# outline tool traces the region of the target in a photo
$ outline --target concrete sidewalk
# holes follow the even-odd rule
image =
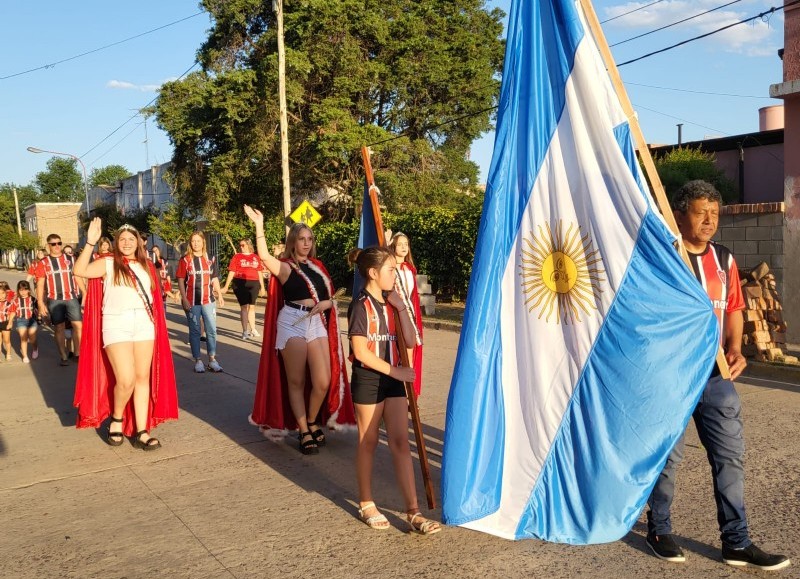
[[[181,417],[155,430],[164,448],[148,454],[126,443],[116,448],[106,445],[97,431],[75,429],[72,402],[76,365],[60,368],[51,335],[41,333],[41,358],[25,366],[18,360],[0,363],[0,529],[0,577],[194,577],[333,577],[628,577],[645,574],[685,577],[729,577],[746,575],[719,562],[719,544],[708,464],[692,426],[687,436],[687,448],[674,507],[674,526],[687,553],[688,563],[679,565],[657,561],[646,549],[642,521],[621,542],[580,548],[533,541],[510,542],[457,527],[428,538],[406,533],[389,453],[384,444],[377,453],[374,477],[374,495],[393,525],[387,532],[372,531],[357,520],[354,462],[356,439],[353,434],[334,434],[318,456],[301,456],[294,438],[270,442],[246,421],[252,405],[260,342],[241,342],[238,309],[233,299],[218,314],[219,335],[218,357],[225,373],[193,374],[184,315],[176,305],[168,306],[168,322],[178,377]],[[795,381],[746,378],[739,385],[744,407],[747,444],[747,497],[753,538],[760,544],[797,557],[800,467],[800,385]],[[458,340],[456,332],[427,330],[422,395],[420,403],[437,498],[446,401]],[[15,285],[20,276],[3,270],[0,276]],[[800,577],[800,565],[782,572],[782,576]],[[424,494],[418,474],[418,492],[424,509]]]

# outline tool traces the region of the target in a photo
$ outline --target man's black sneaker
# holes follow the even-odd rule
[[[685,558],[684,553],[671,534],[659,535],[652,533],[647,534],[646,542],[655,556],[663,560],[671,562],[685,562]]]
[[[752,544],[742,549],[734,549],[723,543],[722,550],[722,558],[724,563],[734,566],[748,566],[770,571],[782,569],[792,564],[787,556],[778,554],[770,554],[766,553],[756,546]]]

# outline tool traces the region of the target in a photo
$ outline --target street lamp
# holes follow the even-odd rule
[[[88,192],[88,182],[86,168],[80,157],[72,154],[41,149],[29,146],[26,150],[32,153],[47,153],[57,155],[74,159],[82,166],[83,176],[86,210],[87,221],[90,217],[90,212]]]

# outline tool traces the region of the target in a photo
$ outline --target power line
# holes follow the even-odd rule
[[[58,65],[110,48],[166,28],[190,19],[204,13],[203,10],[194,14],[153,29],[107,45],[72,56],[59,60],[55,62],[8,75],[0,77],[0,80],[5,80],[40,70],[45,69],[53,68]]]
[[[672,23],[638,35],[615,43],[610,45],[610,47],[614,47],[649,35],[686,22],[715,11],[724,8],[741,1],[742,0],[734,0],[727,3],[697,14]]]
[[[135,132],[138,128],[144,124],[144,122],[134,125],[134,128],[111,147],[90,163],[89,162],[89,166],[92,166],[115,148]]]
[[[624,13],[608,19],[601,21],[600,24],[603,24],[623,17],[638,11],[659,3],[664,0],[655,0],[655,1]]]
[[[672,115],[653,109],[633,103],[635,109],[641,109],[649,111],[658,114],[696,126],[712,131],[716,133],[719,133],[723,136],[729,136],[729,134],[714,128],[710,127]]]
[[[771,97],[766,96],[744,95],[728,93],[723,93],[685,89],[670,87],[664,87],[631,82],[625,82],[625,85],[637,86],[655,89],[700,94],[715,96],[721,96],[742,98],[761,99],[766,99]]]
[[[621,63],[617,64],[618,68],[661,53],[665,52],[683,45],[712,35],[736,26],[774,13],[800,3],[800,0],[794,0],[784,5],[771,8],[757,15],[722,27],[710,32],[688,39],[664,48]]]
[[[81,156],[83,158],[97,148],[117,132],[134,119],[139,116],[139,112],[137,112],[112,131]],[[177,80],[181,79],[200,63],[196,60],[190,67],[179,76]],[[157,101],[158,95],[157,95],[141,108],[145,108]]]

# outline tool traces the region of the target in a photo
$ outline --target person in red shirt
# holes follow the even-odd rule
[[[18,282],[17,289],[17,295],[14,301],[15,316],[14,325],[20,337],[20,350],[24,363],[29,363],[31,358],[34,360],[38,358],[38,352],[37,335],[38,325],[37,321],[38,315],[38,309],[36,300],[31,294],[31,289],[28,281],[23,280]],[[28,346],[30,345],[32,349],[31,357],[28,357]]]
[[[36,250],[36,257],[29,265],[27,270],[26,281],[35,285],[36,281],[36,268],[39,262],[46,257],[47,254],[44,249],[41,248]]]
[[[50,319],[55,327],[55,338],[62,366],[69,365],[67,353],[65,335],[65,324],[68,319],[72,325],[74,349],[79,353],[82,334],[81,296],[85,293],[84,281],[73,274],[74,261],[63,254],[61,237],[57,234],[50,234],[47,238],[49,254],[38,263],[36,270],[36,296],[41,316]]]
[[[162,298],[166,304],[166,297],[174,298],[169,270],[169,266],[167,260],[162,257],[162,253],[160,248],[158,245],[154,245],[152,251],[152,260],[156,269],[159,274],[162,290]]]
[[[240,314],[242,329],[242,340],[246,340],[251,337],[259,337],[256,327],[255,316],[255,305],[258,297],[265,294],[264,289],[263,277],[264,267],[258,255],[254,253],[253,245],[249,239],[244,239],[239,242],[240,251],[231,258],[228,269],[228,274],[223,293],[227,293],[233,280],[234,293],[241,308]]]
[[[741,403],[733,382],[746,367],[746,360],[741,353],[744,305],[736,263],[730,251],[723,246],[711,241],[718,228],[721,195],[711,184],[700,180],[687,182],[677,193],[673,201],[674,215],[696,277],[708,294],[719,321],[721,341],[732,379],[722,378],[718,366],[714,368],[693,414],[699,438],[705,448],[712,471],[718,522],[721,534],[723,562],[733,566],[749,566],[765,570],[778,570],[791,564],[785,555],[764,553],[750,539],[744,501],[744,445]],[[685,562],[684,553],[672,535],[670,509],[674,494],[677,467],[683,456],[684,443],[682,438],[673,450],[655,484],[649,500],[647,545],[658,558],[673,562]]]
[[[16,311],[14,302],[8,296],[7,290],[0,284],[0,336],[2,340],[2,346],[5,350],[5,358],[8,362],[12,360],[12,353],[10,337]],[[4,282],[0,282],[2,284],[8,285]],[[3,350],[0,350],[1,355]]]
[[[203,373],[206,368],[201,359],[200,343],[202,318],[206,333],[206,345],[209,361],[208,368],[213,372],[221,372],[222,368],[216,359],[216,301],[222,307],[224,303],[220,287],[218,265],[215,260],[209,259],[206,252],[206,242],[204,234],[196,230],[190,237],[186,255],[179,261],[176,276],[182,306],[186,313],[189,329],[190,345],[195,362],[194,372]]]

